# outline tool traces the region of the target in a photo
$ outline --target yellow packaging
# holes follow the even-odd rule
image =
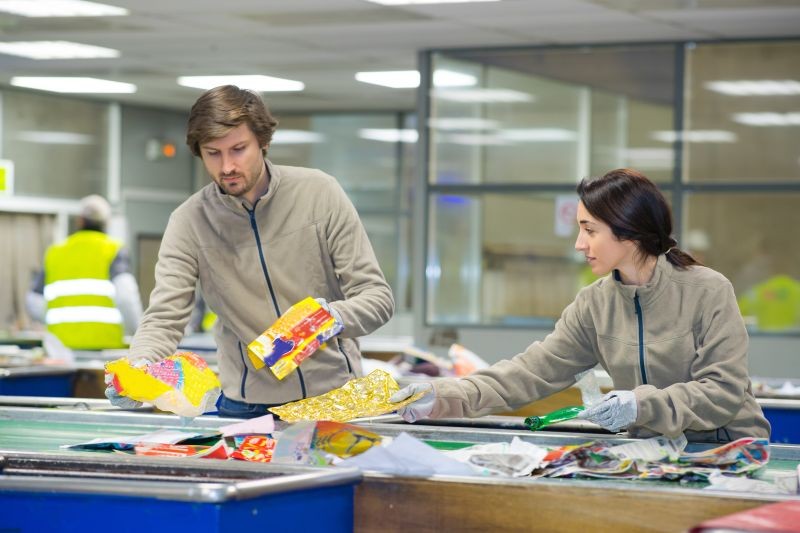
[[[326,341],[340,332],[343,327],[315,299],[308,297],[293,305],[271,326],[247,346],[247,355],[257,370],[267,365],[275,376],[280,380],[297,368],[301,362],[323,346]]]
[[[367,376],[351,380],[341,387],[322,395],[282,405],[268,410],[287,422],[310,421],[326,421],[345,422],[356,418],[376,416],[392,412],[421,398],[426,392],[420,392],[398,403],[393,403],[388,400],[400,388],[395,380],[385,371],[376,369]]]
[[[217,377],[202,358],[193,353],[185,352],[175,354],[155,363],[150,363],[143,367],[134,367],[126,357],[107,363],[105,367],[106,373],[110,375],[110,381],[119,394],[137,401],[152,403],[161,410],[175,413],[187,417],[197,416],[213,409],[222,388]]]

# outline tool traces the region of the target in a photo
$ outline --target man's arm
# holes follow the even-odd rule
[[[133,360],[142,359],[156,361],[174,353],[180,340],[183,336],[193,305],[198,272],[197,246],[191,234],[192,225],[181,218],[178,213],[172,213],[162,240],[155,269],[155,287],[151,294],[149,305],[144,314],[131,344],[129,357]]]
[[[394,312],[394,302],[391,288],[384,277],[357,211],[336,181],[330,192],[333,205],[327,232],[328,246],[344,300],[326,298],[331,308],[339,314],[344,327],[341,337],[357,337],[369,334],[387,322]]]

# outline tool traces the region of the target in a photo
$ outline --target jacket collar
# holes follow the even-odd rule
[[[665,254],[658,256],[657,261],[652,278],[647,284],[641,285],[627,285],[623,284],[617,270],[613,271],[611,277],[613,281],[611,285],[625,297],[631,299],[638,295],[641,306],[644,306],[653,301],[663,292],[672,276],[674,267],[668,261]]]

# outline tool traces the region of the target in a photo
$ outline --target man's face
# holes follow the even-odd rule
[[[247,124],[243,123],[230,131],[224,136],[201,145],[200,152],[206,170],[218,186],[227,194],[238,197],[243,196],[252,203],[262,194],[266,191],[267,185],[266,169],[262,154],[262,148],[267,148],[259,145],[258,140]]]

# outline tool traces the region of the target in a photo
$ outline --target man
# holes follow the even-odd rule
[[[155,285],[148,308],[130,348],[130,359],[155,361],[174,353],[189,319],[198,282],[207,306],[219,317],[214,329],[223,394],[218,403],[220,416],[255,417],[266,413],[268,407],[325,393],[361,375],[361,356],[356,338],[368,334],[387,322],[393,313],[393,298],[355,209],[335,179],[319,170],[275,165],[265,157],[277,123],[257,94],[228,85],[206,91],[192,107],[187,127],[187,143],[193,154],[200,158],[213,181],[173,211],[164,234],[155,271]],[[291,306],[307,296],[318,297],[343,326],[342,332],[281,381],[267,369],[255,370],[246,354],[247,346]],[[111,389],[107,393],[112,400],[125,404]]]
[[[81,200],[76,232],[63,241],[49,247],[45,255],[43,272],[37,273],[27,297],[28,312],[33,318],[46,324],[49,333],[54,334],[68,349],[93,350],[124,347],[123,336],[135,332],[142,310],[137,282],[130,272],[128,253],[121,242],[105,234],[111,211],[110,204],[100,195],[90,195]]]

